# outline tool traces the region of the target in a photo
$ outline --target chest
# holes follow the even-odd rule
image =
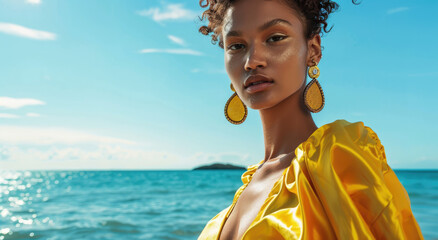
[[[279,178],[281,176],[281,172],[280,172],[262,180],[257,179],[253,179],[242,192],[231,211],[228,218],[225,219],[225,223],[220,234],[219,240],[241,239],[243,235],[257,216],[270,193],[275,183]]]

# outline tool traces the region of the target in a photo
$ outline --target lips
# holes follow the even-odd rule
[[[245,80],[244,83],[244,87],[245,89],[251,86],[263,83],[272,83],[273,81],[272,79],[260,74],[256,74],[258,75],[252,75]]]

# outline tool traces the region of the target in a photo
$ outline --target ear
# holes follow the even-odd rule
[[[315,34],[312,38],[307,41],[308,47],[307,55],[307,59],[306,62],[308,66],[312,66],[315,64],[312,62],[312,58],[314,60],[316,64],[318,64],[322,57],[321,44],[321,38],[320,34]]]

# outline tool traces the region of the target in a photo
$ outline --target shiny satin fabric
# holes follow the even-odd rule
[[[393,171],[387,164],[384,148],[375,132],[361,121],[352,123],[343,119],[339,119],[320,127],[304,142],[295,149],[295,156],[289,167],[284,170],[283,174],[275,184],[256,217],[249,227],[242,236],[241,240],[266,239],[350,239],[423,239],[420,228],[411,211],[409,196]],[[248,166],[247,171],[242,174],[243,185],[236,191],[232,204],[220,212],[208,222],[199,236],[197,240],[218,240],[222,227],[240,195],[263,160],[256,164]]]

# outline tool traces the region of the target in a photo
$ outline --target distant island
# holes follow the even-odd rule
[[[211,170],[224,169],[241,170],[246,170],[246,167],[238,166],[230,164],[217,163],[213,163],[215,164],[201,166],[197,167],[191,170]]]

